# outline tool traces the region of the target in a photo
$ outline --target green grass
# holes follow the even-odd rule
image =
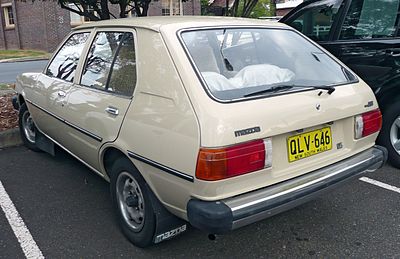
[[[21,58],[34,57],[45,57],[49,55],[48,53],[43,51],[29,50],[0,50],[0,60],[7,59]]]
[[[0,91],[3,90],[7,90],[14,89],[15,85],[16,84],[8,84],[0,83]]]

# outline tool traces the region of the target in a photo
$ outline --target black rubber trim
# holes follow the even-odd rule
[[[12,99],[12,104],[15,110],[19,110],[20,106],[19,108],[18,100],[17,96],[13,96]]]
[[[222,202],[217,201],[211,202],[204,201],[191,199],[188,203],[187,208],[187,213],[190,224],[197,228],[212,234],[220,234],[228,232],[232,230],[233,218],[232,212],[230,208]]]
[[[379,145],[375,145],[374,147],[380,150],[381,152],[382,150],[383,155],[383,159],[384,159],[382,164],[380,168],[382,168],[386,163],[388,159],[388,150],[384,147]]]
[[[154,161],[134,153],[134,152],[128,150],[127,152],[130,157],[138,160],[154,167],[164,171],[170,174],[178,177],[185,180],[192,182],[194,182],[194,177],[176,170],[166,166]]]
[[[43,108],[38,105],[27,99],[26,101],[42,111],[53,117],[61,122],[62,122],[73,128],[86,135],[100,142],[103,140],[102,138],[97,135],[86,130],[70,122]]]

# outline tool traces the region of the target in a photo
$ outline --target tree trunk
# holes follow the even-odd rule
[[[101,0],[100,4],[101,8],[102,16],[102,20],[109,19],[110,19],[110,14],[108,6],[108,1],[106,0]]]
[[[270,0],[270,10],[271,16],[276,16],[276,0]]]
[[[121,1],[119,2],[120,12],[119,17],[121,18],[125,18],[127,17],[126,12],[127,3],[125,1]]]

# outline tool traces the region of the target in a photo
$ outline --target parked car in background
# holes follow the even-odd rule
[[[280,20],[298,30],[318,43],[338,58],[360,76],[373,90],[383,114],[383,126],[378,139],[379,144],[385,146],[388,150],[390,163],[400,169],[400,32],[399,28],[400,0],[312,0],[303,2]]]
[[[283,17],[281,16],[262,16],[257,18],[260,19],[270,21],[278,21]]]
[[[14,103],[20,112],[20,128],[23,141],[29,148],[54,153],[54,143],[62,147],[110,183],[112,200],[122,231],[131,242],[142,247],[168,239],[186,230],[188,223],[211,234],[224,233],[263,219],[302,203],[354,177],[380,168],[386,160],[386,148],[374,145],[381,126],[381,114],[374,95],[369,87],[338,60],[292,28],[283,24],[258,20],[197,17],[149,17],[105,21],[88,24],[75,28],[60,46],[42,73],[26,73],[17,78],[16,90],[19,94]]]

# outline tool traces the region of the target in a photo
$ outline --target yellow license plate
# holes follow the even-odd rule
[[[288,155],[289,162],[293,162],[325,151],[332,149],[332,138],[331,131],[330,127],[324,127],[324,128],[301,134],[290,137],[287,139]]]

